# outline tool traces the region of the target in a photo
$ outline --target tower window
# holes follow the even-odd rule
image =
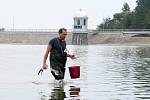
[[[80,25],[74,25],[74,29],[82,29],[82,26]]]
[[[80,25],[80,20],[78,19],[77,21],[77,25]]]
[[[84,25],[86,25],[86,20],[84,18]]]

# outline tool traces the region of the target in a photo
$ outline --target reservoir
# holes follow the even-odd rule
[[[50,69],[44,70],[42,75],[37,75],[38,71],[42,66],[42,62],[44,53],[47,46],[45,45],[21,45],[1,44],[0,47],[0,99],[3,100],[64,100],[144,100],[150,100],[150,46],[131,46],[109,45],[67,45],[67,48],[71,54],[75,54],[78,59],[72,60],[68,58],[66,66],[66,72],[65,77],[64,84],[61,86],[55,82],[53,77],[50,72]],[[69,74],[68,67],[75,65],[79,65],[81,70],[79,79],[71,79]],[[48,66],[50,61],[47,61]]]

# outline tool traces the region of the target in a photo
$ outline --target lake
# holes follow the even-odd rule
[[[46,47],[46,45],[19,45],[1,44],[0,47],[0,100],[61,100],[144,100],[150,100],[150,47],[142,46],[127,46],[105,45],[68,45],[67,48],[71,54],[75,54],[78,59],[72,60],[68,58],[66,66],[65,83],[62,85],[57,84],[54,79],[50,72],[50,69],[44,70],[42,75],[37,75],[38,72],[42,65],[42,61],[43,57]],[[68,67],[76,65],[80,66],[81,74],[79,79],[71,79],[69,73]],[[49,64],[49,61],[46,62]]]

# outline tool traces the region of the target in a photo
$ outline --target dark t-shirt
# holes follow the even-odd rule
[[[60,53],[62,53],[61,49],[62,47],[63,52],[65,50],[66,46],[66,41],[64,40],[59,40],[58,38],[54,38],[49,41],[49,45],[53,46],[52,47],[52,50],[55,50],[59,52]]]

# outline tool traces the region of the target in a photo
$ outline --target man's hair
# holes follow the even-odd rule
[[[58,33],[62,33],[63,31],[67,31],[67,29],[65,28],[60,28],[58,32]]]

